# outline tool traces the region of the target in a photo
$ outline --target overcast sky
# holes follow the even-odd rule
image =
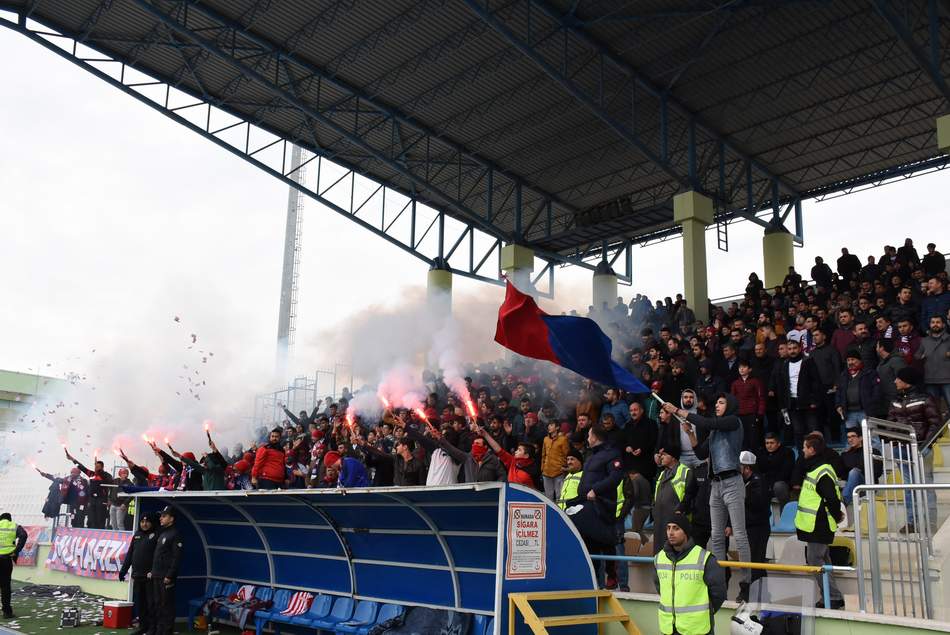
[[[87,364],[92,347],[135,358],[150,349],[136,343],[161,340],[174,315],[212,347],[241,349],[240,364],[263,369],[273,365],[287,188],[272,178],[60,58],[5,29],[0,29],[0,59],[14,61],[0,66],[0,270],[4,271],[0,323],[3,341],[0,369],[58,371]],[[340,360],[332,344],[350,321],[418,293],[425,285],[426,265],[310,200],[305,211],[298,333],[301,351],[295,367],[306,370]],[[950,225],[946,221],[950,171],[820,203],[805,204],[805,247],[795,251],[797,264],[806,274],[816,254],[833,260],[844,243],[862,257],[880,254],[884,241],[897,244],[910,235],[920,246],[933,239],[945,253],[950,245]],[[715,231],[707,232],[711,296],[740,292],[750,269],[762,272],[761,229],[747,222],[730,227],[730,253],[717,251]],[[634,251],[634,287],[621,287],[621,294],[672,295],[682,290],[681,243],[678,239]],[[585,308],[590,302],[590,273],[576,269],[557,270],[557,308]],[[457,306],[498,306],[502,289],[462,279],[455,279]]]

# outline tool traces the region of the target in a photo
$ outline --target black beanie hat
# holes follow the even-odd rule
[[[687,516],[680,512],[675,512],[666,523],[669,524],[675,524],[681,528],[688,537],[692,537],[693,529],[691,524]]]
[[[901,368],[897,373],[897,378],[906,383],[912,385],[919,385],[922,381],[922,374],[916,368],[910,367]]]
[[[567,457],[572,457],[582,463],[584,461],[582,453],[575,448],[571,448],[567,453]]]

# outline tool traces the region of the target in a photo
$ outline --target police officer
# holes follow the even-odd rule
[[[660,596],[658,611],[659,632],[665,635],[705,635],[713,632],[715,614],[721,606],[726,596],[725,578],[721,567],[715,557],[708,551],[694,543],[691,536],[692,529],[688,519],[684,514],[677,512],[669,520],[666,526],[666,543],[655,557],[654,584]]]
[[[27,540],[27,532],[12,521],[11,513],[1,513],[0,518],[0,599],[2,599],[2,613],[4,618],[11,620],[14,616],[11,604],[11,581],[13,567]]]
[[[674,445],[667,449],[661,447],[655,455],[655,462],[662,468],[655,485],[652,511],[654,522],[654,554],[658,554],[664,545],[667,521],[676,512],[689,513],[692,509],[698,486],[690,468],[679,461],[680,449]]]
[[[151,581],[154,616],[154,627],[151,631],[156,635],[172,635],[175,616],[175,587],[181,559],[183,542],[175,524],[175,510],[167,505],[160,514],[159,521],[162,529],[157,539],[151,570],[147,575]]]
[[[598,522],[604,525],[605,532],[616,537],[617,491],[623,477],[622,465],[620,451],[615,447],[607,442],[608,433],[601,425],[591,427],[588,433],[588,442],[591,452],[583,466],[583,471],[577,490],[578,497],[589,502],[598,512],[595,516]],[[610,544],[588,545],[590,551],[611,555],[616,555],[616,538]],[[597,561],[598,580],[604,580],[604,561]],[[582,531],[582,537],[587,538]]]
[[[144,514],[139,522],[139,528],[133,537],[119,573],[119,580],[124,581],[130,569],[132,570],[132,591],[135,610],[138,617],[138,628],[131,635],[141,635],[152,630],[154,623],[154,609],[152,603],[149,575],[152,568],[155,550],[158,542],[159,528],[158,514]]]
[[[810,566],[820,566],[830,563],[829,545],[833,542],[838,523],[843,519],[840,496],[836,472],[827,459],[826,448],[823,436],[817,433],[811,433],[806,436],[803,442],[803,453],[805,476],[801,489],[795,521],[798,539],[806,544],[806,564]],[[836,584],[833,576],[829,576],[829,604],[832,609],[840,609],[844,607],[844,599]],[[822,608],[824,603],[820,602],[815,605]],[[823,587],[819,576],[819,590]]]

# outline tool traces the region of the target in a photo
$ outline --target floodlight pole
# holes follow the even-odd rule
[[[286,222],[279,308],[275,375],[281,383],[288,378],[289,361],[294,344],[301,242],[301,229],[303,205],[303,196],[299,189],[291,185],[289,189]],[[292,145],[291,156],[291,170],[289,177],[297,184],[303,184],[305,169],[303,151],[298,145]]]

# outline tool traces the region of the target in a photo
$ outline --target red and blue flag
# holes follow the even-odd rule
[[[531,358],[549,361],[609,387],[618,387],[633,393],[647,393],[650,389],[611,358],[612,342],[592,319],[570,316],[550,316],[539,308],[532,297],[521,292],[508,280],[505,301],[499,309],[495,341],[512,351]]]

